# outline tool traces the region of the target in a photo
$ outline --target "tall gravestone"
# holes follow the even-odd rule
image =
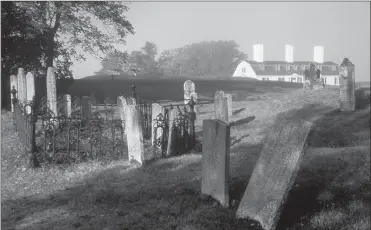
[[[35,95],[35,82],[34,75],[30,72],[28,72],[26,76],[26,86],[27,90],[26,93],[26,100],[28,101],[32,101]],[[30,114],[31,112],[31,107],[29,106],[27,106],[27,113]]]
[[[71,95],[67,94],[64,94],[63,97],[64,108],[64,112],[67,117],[70,117],[71,115]]]
[[[164,115],[165,110],[164,107],[157,103],[153,103],[152,106],[152,118],[151,116],[152,121],[151,138],[151,142],[154,147],[155,138],[157,139],[162,137],[163,133],[163,131],[161,127],[159,126],[159,122],[162,122],[160,121],[156,121],[156,120],[161,113],[162,115],[162,119],[164,119]],[[157,126],[157,130],[156,128]],[[155,132],[156,130],[156,134]]]
[[[229,122],[228,113],[228,109],[227,98],[224,93],[223,91],[217,91],[215,94],[214,102],[215,118],[221,120],[225,122]]]
[[[117,102],[119,110],[120,118],[122,123],[122,127],[124,131],[124,133],[126,133],[125,122],[125,110],[127,106],[127,104],[126,100],[124,96],[119,96]]]
[[[10,93],[11,91],[12,93],[13,88],[17,91],[18,91],[18,87],[17,76],[15,75],[11,75],[10,78]],[[17,97],[17,95],[12,96],[14,95],[11,93],[11,107],[11,111],[14,112],[14,106],[13,102],[14,96]]]
[[[178,114],[178,110],[174,108],[169,110],[169,128],[168,143],[167,147],[166,156],[169,156],[173,154],[175,150],[176,144],[176,133],[174,120],[177,118]]]
[[[253,219],[259,222],[265,230],[271,230],[275,229],[277,223],[284,203],[288,193],[294,183],[300,164],[303,153],[304,145],[312,124],[308,121],[287,119],[283,117],[279,117],[275,122],[272,128],[265,139],[261,154],[257,162],[250,178],[249,182],[239,206],[236,214],[237,218],[248,218]]]
[[[22,102],[26,101],[27,88],[26,87],[26,79],[23,68],[19,68],[18,71],[17,77],[18,83],[18,99],[21,103]]]
[[[233,112],[232,104],[233,106],[232,102],[233,104],[232,95],[230,94],[225,94],[226,99],[227,99],[228,115],[230,118],[232,115],[232,110]]]
[[[84,96],[83,95],[81,104],[82,108],[82,117],[85,118],[89,118],[91,114],[92,107],[91,103],[90,98],[89,96]]]
[[[53,67],[49,67],[47,71],[46,86],[47,84],[47,99],[49,106],[50,110],[54,113],[55,116],[58,116],[57,105],[57,99],[56,84],[56,80]]]
[[[230,150],[230,127],[228,123],[218,120],[203,120],[203,135],[202,158],[202,182],[201,191],[203,194],[210,195],[221,203],[225,207],[229,207],[229,172]]]
[[[191,94],[194,93],[195,93],[195,85],[193,81],[189,80],[188,80],[184,82],[184,104],[188,104],[188,102],[189,102],[191,98]]]
[[[355,111],[356,107],[355,86],[355,68],[354,64],[349,61],[349,59],[345,58],[340,66],[339,76],[340,80],[340,111]]]
[[[142,121],[142,117],[140,112],[135,105],[128,105],[125,110],[126,129],[127,133],[127,140],[129,160],[131,162],[133,161],[138,163],[142,165],[144,161],[144,146],[143,142]]]

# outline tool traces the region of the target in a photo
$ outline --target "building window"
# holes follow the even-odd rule
[[[290,65],[287,64],[286,67],[286,71],[289,71],[290,69]]]
[[[302,70],[305,70],[306,69],[306,65],[302,65]]]
[[[295,71],[296,70],[298,69],[298,66],[296,65],[293,66]]]
[[[278,81],[284,81],[284,78],[278,78]]]
[[[276,71],[280,71],[280,65],[276,65]]]
[[[336,71],[336,65],[333,65],[332,67],[332,71]]]
[[[290,82],[296,82],[296,78],[290,78]]]
[[[242,69],[242,73],[245,73],[246,72],[246,68],[244,66]]]
[[[261,70],[264,70],[265,68],[264,64],[261,64],[260,67]]]
[[[300,77],[298,77],[297,81],[298,79],[298,83],[302,83],[302,78]]]
[[[335,77],[334,80],[334,85],[337,85],[337,77]]]

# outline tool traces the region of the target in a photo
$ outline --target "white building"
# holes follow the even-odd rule
[[[293,61],[293,47],[289,45],[285,45],[285,61],[266,61],[262,60],[263,54],[263,46],[259,44],[257,49],[254,44],[254,50],[257,54],[254,51],[254,56],[253,61],[246,60],[241,62],[237,67],[233,74],[233,77],[247,77],[265,81],[281,81],[302,83],[304,78],[303,73],[306,68],[309,69],[309,64],[312,63],[316,66],[316,69],[320,69],[321,73],[321,78],[324,78],[325,85],[340,85],[339,81],[338,66],[335,62],[323,62],[323,47],[319,48],[315,48],[315,54],[314,59],[317,61]]]

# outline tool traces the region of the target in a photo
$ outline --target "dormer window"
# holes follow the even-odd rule
[[[298,69],[298,66],[296,65],[293,66],[295,71],[296,70]]]
[[[264,64],[260,64],[260,69],[262,70],[266,69],[265,68]]]
[[[290,69],[290,65],[287,64],[286,67],[286,71],[289,71]]]
[[[276,71],[280,71],[280,65],[276,65]]]
[[[336,71],[336,65],[332,65],[332,71]]]
[[[306,69],[306,65],[302,65],[302,70],[305,70]]]

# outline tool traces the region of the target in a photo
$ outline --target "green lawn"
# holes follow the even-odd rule
[[[370,111],[369,100],[362,100],[355,113],[341,113],[337,112],[339,88],[327,88],[321,90],[305,93],[299,89],[285,90],[284,92],[272,91],[257,96],[248,93],[236,95],[242,99],[233,103],[234,114],[231,120],[231,171],[230,198],[232,202],[231,208],[226,209],[219,206],[214,201],[200,197],[201,147],[189,154],[156,161],[142,168],[131,166],[125,161],[105,163],[97,162],[87,162],[62,168],[46,168],[31,170],[24,168],[25,162],[18,138],[11,123],[10,113],[2,113],[2,213],[2,229],[174,229],[260,229],[253,220],[237,221],[234,216],[262,147],[262,141],[278,113],[288,111],[294,116],[309,120],[314,123],[314,129],[309,134],[302,164],[293,188],[283,209],[277,229],[370,229],[370,199]],[[197,121],[198,139],[202,139],[202,119],[213,118],[213,105],[202,105]]]

